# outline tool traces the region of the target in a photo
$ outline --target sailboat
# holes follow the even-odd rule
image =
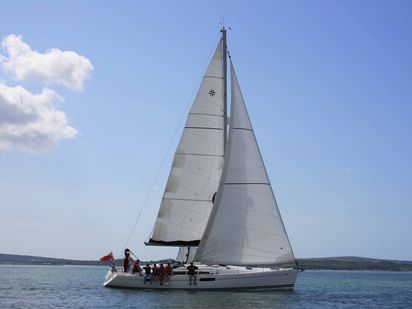
[[[145,283],[141,276],[114,269],[109,270],[103,286],[110,287],[157,289],[225,290],[252,289],[293,289],[299,270],[273,192],[260,152],[230,56],[231,113],[227,117],[227,54],[226,37],[227,29],[223,27],[218,45],[204,76],[190,111],[174,157],[170,173],[155,224],[147,245],[180,247],[177,259],[182,263],[175,267],[167,285]],[[189,283],[186,267],[188,262],[193,262],[198,267],[196,284]]]

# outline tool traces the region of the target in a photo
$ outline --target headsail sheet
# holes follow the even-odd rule
[[[222,172],[224,149],[224,76],[222,44],[221,40],[204,75],[197,95],[189,113],[181,139],[177,148],[157,219],[148,245],[179,246],[197,246],[202,236],[212,208],[212,198],[217,189]]]
[[[195,256],[195,260],[207,264],[233,264],[237,265],[268,264],[294,264],[295,260],[267,174],[254,134],[234,70],[231,64],[231,92],[232,96],[229,135],[228,143],[222,178],[215,204],[208,222],[206,229]]]

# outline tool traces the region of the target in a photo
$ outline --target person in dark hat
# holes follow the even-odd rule
[[[124,252],[125,256],[124,260],[123,261],[123,265],[124,271],[125,273],[129,271],[130,263],[130,254],[131,252],[127,247]]]

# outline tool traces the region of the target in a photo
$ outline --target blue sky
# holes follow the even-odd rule
[[[217,43],[222,15],[232,29],[228,34],[228,44],[257,138],[296,257],[355,256],[412,260],[412,212],[411,181],[412,125],[412,3],[408,1],[359,1],[97,1],[14,1],[1,4],[0,39],[3,43],[0,60],[0,87],[5,91],[17,91],[40,95],[45,87],[55,94],[41,97],[48,102],[49,114],[66,116],[47,125],[46,145],[40,138],[9,141],[7,125],[17,120],[5,107],[8,101],[0,95],[0,184],[0,252],[84,259],[95,259],[111,250],[119,256],[165,154],[166,159],[128,246],[143,259],[175,257],[175,249],[144,247],[142,243],[148,238],[154,222],[177,142],[186,108],[192,101],[202,74]],[[20,58],[12,60],[5,47],[22,42],[31,48],[31,56],[39,54],[49,58],[48,50],[57,49],[55,61],[66,61],[67,70],[60,70],[51,64],[32,68]],[[35,99],[29,99],[30,108],[37,110]],[[6,43],[13,33],[16,40]]]

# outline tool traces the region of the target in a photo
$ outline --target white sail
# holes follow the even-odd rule
[[[194,258],[196,253],[197,247],[180,247],[178,251],[178,253],[176,257],[176,261],[183,263],[189,263],[194,261]]]
[[[203,236],[196,254],[195,260],[209,265],[216,264],[230,264],[239,265],[295,263],[295,259],[282,221],[255,137],[238,83],[234,70],[231,64],[231,110],[229,136],[223,174],[216,201]]]
[[[168,181],[165,190],[156,222],[148,244],[157,245],[186,246],[197,246],[202,236],[212,208],[212,198],[217,189],[220,180],[223,164],[224,146],[224,84],[223,45],[221,40],[207,69],[194,102],[192,106],[179,144],[176,151]]]

